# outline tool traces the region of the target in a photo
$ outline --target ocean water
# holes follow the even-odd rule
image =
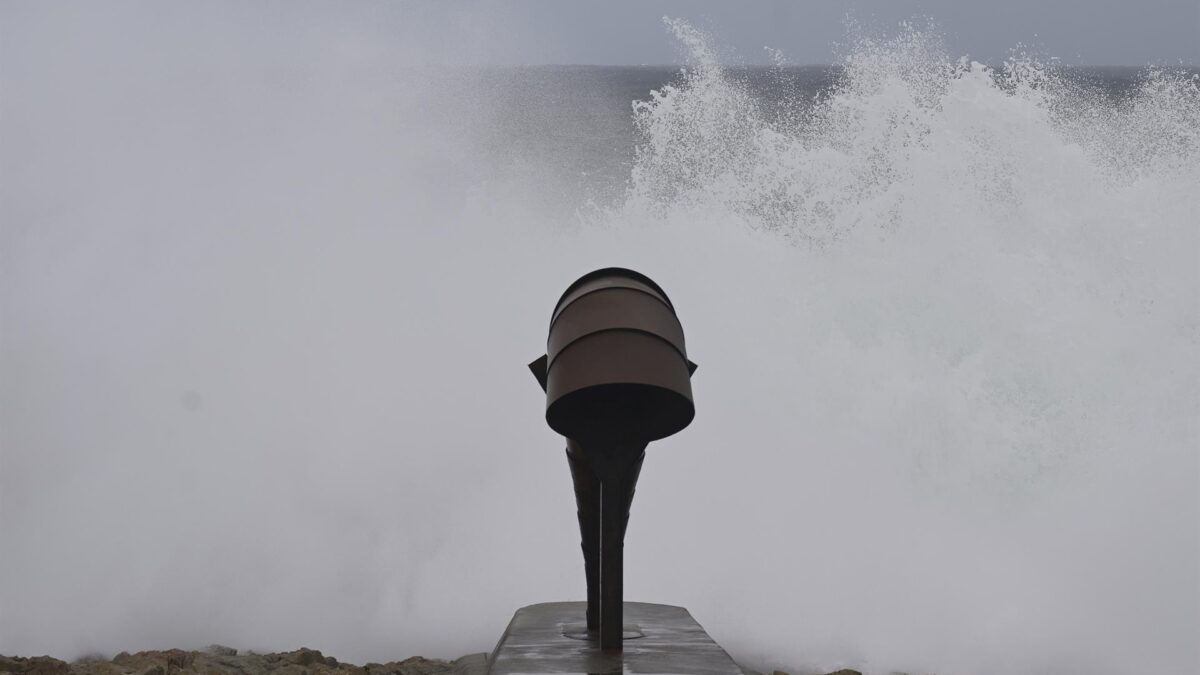
[[[518,605],[583,596],[574,507],[562,443],[542,422],[542,393],[523,365],[543,352],[548,313],[565,284],[596,266],[632,266],[662,283],[678,309],[695,362],[696,421],[685,432],[650,446],[626,540],[626,598],[684,605],[737,660],[763,670],[964,673],[1197,673],[1200,624],[1200,86],[1194,69],[1073,69],[1025,55],[991,68],[945,52],[937,35],[915,29],[854,41],[836,67],[728,68],[716,55],[720,40],[670,21],[685,67],[454,68],[341,61],[322,54],[296,65],[233,43],[228,61],[180,51],[151,62],[115,49],[81,60],[11,61],[0,106],[3,121],[0,386],[0,653],[61,655],[217,643],[266,651],[310,646],[353,662],[489,651]]]

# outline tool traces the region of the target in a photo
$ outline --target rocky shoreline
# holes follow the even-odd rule
[[[361,666],[341,662],[316,650],[302,648],[291,652],[258,654],[254,652],[239,653],[236,649],[215,645],[204,651],[187,651],[176,649],[158,651],[122,652],[111,659],[100,657],[85,657],[70,663],[48,656],[26,657],[0,657],[0,673],[18,675],[482,675],[486,666],[486,654],[474,654],[450,661],[415,656],[404,660],[385,663],[368,663]]]
[[[289,652],[260,654],[251,651],[241,652],[229,647],[214,645],[203,651],[188,651],[176,649],[132,653],[122,652],[110,659],[99,656],[84,657],[69,663],[49,656],[23,657],[0,656],[0,675],[329,675],[485,675],[487,667],[487,653],[471,654],[451,661],[414,656],[400,661],[359,665],[341,662],[316,650],[304,648]],[[858,671],[840,670],[828,675],[862,675]],[[747,675],[763,675],[754,670],[743,668]],[[774,671],[773,675],[789,675],[782,671]]]

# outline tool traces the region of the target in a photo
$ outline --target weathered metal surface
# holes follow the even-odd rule
[[[677,358],[675,350],[664,341],[637,333],[613,331],[593,334],[576,342],[559,356],[547,374],[548,404],[545,417],[552,429],[567,437],[608,443],[624,439],[648,442],[669,436],[689,425],[695,415],[689,387],[685,394],[679,391],[679,385],[690,378],[685,362]]]
[[[556,319],[562,308],[581,296],[595,291],[610,288],[627,288],[639,290],[654,295],[659,298],[673,310],[673,305],[661,287],[648,277],[632,270],[621,268],[603,268],[584,275],[571,284],[564,292],[557,303],[551,319],[552,324]]]
[[[620,330],[641,331],[668,341],[679,353],[681,358],[687,358],[682,327],[674,313],[657,297],[640,291],[623,288],[610,288],[603,292],[597,291],[580,297],[569,305],[552,325],[549,335],[547,352],[551,365],[559,353],[575,340],[595,332],[609,330]]]
[[[680,431],[695,417],[690,378],[696,367],[687,358],[683,331],[672,304],[660,287],[642,274],[619,268],[608,268],[592,272],[573,283],[556,304],[549,329],[546,356],[529,365],[546,392],[546,419],[551,428],[569,438],[607,443],[622,440],[653,441]]]
[[[723,649],[715,642],[684,608],[666,605],[630,602],[625,604],[626,629],[630,637],[625,639],[623,651],[602,650],[596,643],[572,638],[571,633],[577,633],[587,607],[581,601],[532,605],[517,611],[489,660],[490,675],[506,675],[555,673],[564,674],[642,674],[743,675],[742,671]]]
[[[651,279],[629,269],[605,268],[585,275],[566,288],[552,312],[546,354],[528,365],[546,394],[546,420],[551,428],[568,438],[568,457],[575,488],[588,593],[585,627],[595,630],[601,648],[619,651],[622,647],[623,542],[635,486],[647,443],[678,432],[690,424],[695,414],[690,378],[697,366],[687,359],[683,329],[665,292]]]
[[[581,547],[585,562],[585,573],[587,593],[586,629],[598,631],[600,623],[600,552],[601,520],[599,511],[595,506],[600,503],[602,486],[599,476],[591,468],[583,454],[582,448],[575,442],[568,439],[566,452],[572,476],[577,506],[577,514],[581,536]]]

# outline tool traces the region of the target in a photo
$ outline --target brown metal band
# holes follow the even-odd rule
[[[627,289],[641,292],[654,298],[667,307],[670,312],[674,313],[674,307],[665,296],[649,285],[627,277],[614,276],[598,278],[580,286],[563,297],[555,308],[550,323],[551,330],[565,308],[582,297],[600,291],[615,289]]]
[[[648,333],[668,342],[686,359],[686,345],[682,327],[677,317],[655,298],[636,289],[618,288],[610,288],[581,297],[566,307],[549,334],[547,345],[548,365],[552,364],[559,354],[575,341],[590,334],[607,330],[634,330]]]

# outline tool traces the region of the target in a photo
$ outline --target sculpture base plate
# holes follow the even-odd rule
[[[566,637],[578,640],[599,640],[599,634],[597,630],[589,630],[584,622],[574,624],[566,624],[562,626],[562,634]],[[625,640],[637,639],[645,636],[645,633],[641,631],[640,627],[636,625],[625,624],[622,628],[622,639]]]
[[[742,675],[742,671],[723,649],[714,642],[684,607],[632,602],[624,602],[624,618],[635,625],[625,625],[626,635],[621,652],[602,651],[595,640],[578,639],[567,634],[582,629],[586,635],[585,618],[586,602],[558,602],[532,605],[517,611],[489,660],[489,675],[572,674],[608,675],[635,674]],[[629,637],[631,628],[643,634],[635,639]]]

